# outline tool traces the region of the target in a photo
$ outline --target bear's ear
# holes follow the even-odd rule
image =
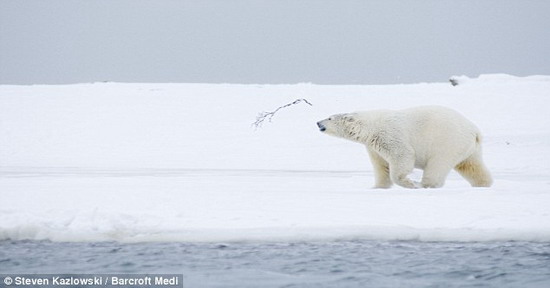
[[[350,114],[345,114],[343,117],[344,121],[349,123],[354,122],[356,121],[355,114],[356,113],[348,113]]]

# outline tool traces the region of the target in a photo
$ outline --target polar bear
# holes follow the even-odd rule
[[[375,188],[389,188],[393,183],[408,188],[433,188],[442,187],[448,174],[453,168],[458,172],[475,187],[489,187],[492,183],[492,178],[482,159],[481,134],[475,125],[459,113],[451,109],[438,106],[423,106],[402,110],[376,110],[334,115],[324,120],[317,122],[320,131],[330,135],[343,138],[366,145],[369,156],[374,167]],[[408,176],[416,168],[424,170],[421,182],[412,181]]]

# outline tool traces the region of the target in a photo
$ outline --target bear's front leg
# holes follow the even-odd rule
[[[388,162],[381,157],[377,152],[370,150],[367,146],[367,150],[369,154],[369,157],[373,166],[375,180],[375,184],[373,188],[384,188],[382,189],[390,188],[393,184],[390,178],[389,170],[389,166]]]
[[[422,188],[421,183],[411,180],[407,175],[411,174],[414,168],[414,156],[410,155],[402,155],[393,159],[389,161],[389,167],[391,180],[398,185],[407,188],[414,189],[418,188]]]

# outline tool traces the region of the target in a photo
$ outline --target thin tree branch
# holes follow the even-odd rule
[[[256,128],[260,128],[266,119],[271,123],[272,119],[279,110],[295,105],[301,102],[303,102],[311,106],[314,106],[307,100],[302,98],[294,101],[285,105],[279,107],[273,111],[269,112],[262,112],[257,115],[256,120],[252,125]]]

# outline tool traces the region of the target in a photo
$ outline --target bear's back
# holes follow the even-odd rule
[[[461,133],[479,133],[478,129],[474,124],[461,114],[453,109],[441,106],[420,106],[406,109],[400,111],[406,120],[406,122],[413,126],[412,129],[417,130],[427,129],[432,132],[441,131],[448,135],[448,134]]]
[[[418,155],[420,161],[427,160],[428,156],[436,154],[443,155],[447,153],[458,155],[467,154],[475,148],[481,136],[477,127],[470,121],[455,110],[439,106],[422,106],[403,110],[402,111],[408,126],[409,140]]]

